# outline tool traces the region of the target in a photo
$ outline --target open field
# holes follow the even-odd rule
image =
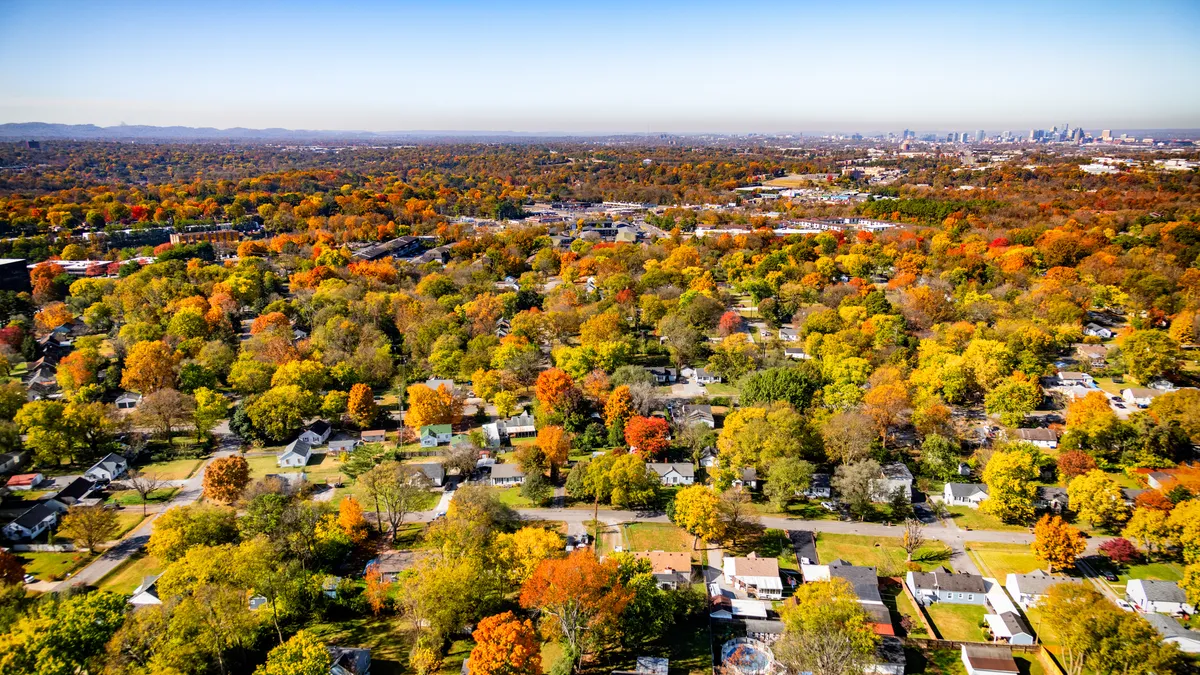
[[[840,558],[856,565],[875,566],[880,576],[902,576],[905,571],[905,561],[906,555],[898,538],[818,533],[816,543],[819,560],[826,564]],[[940,542],[931,542],[917,550],[914,559],[925,571],[944,566],[949,566],[949,549]]]
[[[690,553],[694,563],[699,564],[704,562],[705,551],[695,549],[693,543],[694,537],[676,526],[668,523],[627,523],[622,526],[628,551],[674,551]]]
[[[946,508],[953,522],[960,528],[968,530],[990,530],[1016,532],[1028,532],[1028,526],[1006,524],[992,516],[966,506],[950,506]]]
[[[1033,555],[1028,545],[1020,544],[982,543],[967,542],[966,546],[968,553],[976,563],[984,576],[991,576],[1003,583],[1008,573],[1026,574],[1036,569],[1044,569],[1045,565]]]
[[[102,579],[98,586],[99,590],[123,594],[131,594],[136,587],[140,584],[145,576],[156,574],[162,571],[162,565],[158,559],[143,552],[138,554],[131,558]]]
[[[152,463],[136,468],[142,473],[155,475],[162,480],[184,480],[192,476],[205,460],[201,459],[178,459]]]
[[[972,641],[985,641],[985,635],[980,627],[986,610],[982,605],[954,604],[943,602],[937,602],[926,608],[929,615],[935,627],[941,635],[942,639]]]

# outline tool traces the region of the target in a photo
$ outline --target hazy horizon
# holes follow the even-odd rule
[[[1200,5],[1179,0],[1039,3],[1009,0],[980,8],[930,0],[901,6],[867,1],[849,9],[817,3],[719,5],[714,3],[611,3],[566,7],[541,1],[499,6],[472,0],[427,4],[360,2],[230,3],[223,1],[201,4],[13,2],[0,5],[0,24],[7,38],[0,45],[0,123],[130,125],[394,133],[598,134],[861,133],[883,130],[1017,131],[1066,124],[1087,129],[1200,129],[1200,92],[1180,80],[1200,64]]]

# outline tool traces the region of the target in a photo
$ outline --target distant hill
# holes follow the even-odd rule
[[[114,140],[137,141],[274,141],[284,142],[357,141],[392,141],[465,138],[484,140],[491,138],[525,138],[532,139],[565,138],[572,135],[561,133],[534,133],[454,130],[440,131],[408,131],[386,132],[321,130],[293,130],[280,128],[258,129],[240,128],[220,129],[204,127],[126,125],[107,127],[36,122],[0,124],[0,140]]]

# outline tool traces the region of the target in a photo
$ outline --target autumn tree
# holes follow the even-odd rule
[[[742,330],[743,326],[743,320],[740,314],[732,310],[724,312],[718,322],[718,332],[721,337],[727,337]]]
[[[146,515],[147,502],[150,495],[167,484],[158,473],[151,472],[147,473],[135,469],[129,471],[125,481],[138,495],[143,506],[143,516]]]
[[[192,420],[198,436],[211,438],[213,429],[219,425],[221,421],[227,417],[229,412],[229,400],[222,394],[206,387],[201,387],[196,389],[193,395],[194,401],[194,409]]]
[[[142,424],[153,428],[170,442],[176,429],[193,421],[196,403],[193,397],[168,387],[156,390],[144,396],[136,410],[136,417]]]
[[[872,661],[879,638],[874,631],[871,619],[858,600],[849,581],[839,578],[798,585],[792,599],[783,605],[780,612],[784,627],[784,633],[773,649],[778,659],[793,672],[808,672],[838,675],[863,672]]]
[[[1122,531],[1122,536],[1140,543],[1152,556],[1156,549],[1162,549],[1172,544],[1176,538],[1177,534],[1176,528],[1170,521],[1170,515],[1168,511],[1143,507],[1137,507]]]
[[[722,541],[725,535],[724,523],[720,516],[719,497],[710,487],[698,483],[681,489],[675,496],[672,518],[673,522],[694,536],[693,549],[702,540],[712,542]]]
[[[365,429],[372,426],[378,415],[378,411],[371,388],[367,384],[358,383],[353,385],[349,393],[347,411],[352,421],[360,428]]]
[[[522,621],[517,619],[511,611],[481,619],[472,635],[476,643],[469,656],[471,672],[480,675],[542,675],[541,649],[532,623],[528,620]]]
[[[1079,675],[1085,671],[1147,675],[1174,671],[1179,662],[1179,650],[1172,645],[1162,642],[1158,633],[1141,615],[1121,610],[1095,590],[1078,583],[1064,582],[1050,587],[1039,607],[1048,628],[1058,637],[1061,648],[1060,660],[1069,675]]]
[[[373,613],[378,616],[388,604],[392,588],[396,584],[385,579],[382,570],[378,564],[370,564],[365,571],[365,586],[364,595]]]
[[[873,459],[865,459],[854,463],[836,467],[831,484],[848,506],[851,513],[863,519],[872,511],[872,503],[876,497],[874,484],[882,475],[881,465]]]
[[[394,542],[400,526],[428,487],[428,480],[423,473],[395,460],[389,460],[380,463],[357,478],[365,489],[368,496],[374,501],[378,524],[382,532],[381,513],[387,514],[391,531],[391,537]]]
[[[356,544],[361,544],[368,537],[368,525],[363,513],[363,509],[357,500],[351,495],[342,499],[339,504],[338,525],[349,539]]]
[[[872,420],[863,413],[850,411],[835,414],[821,427],[820,432],[823,439],[826,453],[831,461],[843,464],[851,464],[867,458],[870,453],[871,445],[877,437],[872,428]]]
[[[557,533],[542,527],[528,526],[511,533],[503,532],[496,535],[493,550],[497,560],[501,562],[501,569],[505,570],[510,583],[520,585],[530,578],[542,561],[560,555],[563,547],[562,537]]]
[[[633,416],[625,425],[625,439],[630,448],[643,457],[649,459],[656,457],[666,450],[670,446],[669,435],[669,424],[665,419],[658,417]]]
[[[1031,550],[1038,559],[1046,563],[1051,573],[1058,569],[1065,569],[1074,566],[1076,558],[1086,550],[1087,542],[1076,528],[1070,526],[1060,516],[1045,514],[1034,526],[1035,539],[1031,546]]]
[[[983,472],[983,481],[988,487],[988,497],[979,505],[982,511],[1008,523],[1027,522],[1033,518],[1036,487],[1032,481],[1039,475],[1032,455],[1020,449],[1010,449],[993,453]]]
[[[986,394],[985,405],[988,414],[998,414],[1002,424],[1012,427],[1020,426],[1027,415],[1037,409],[1043,398],[1043,392],[1036,378],[1028,376],[1020,372],[1016,372],[1004,379]]]
[[[330,671],[331,656],[324,641],[305,630],[300,630],[285,642],[274,648],[267,654],[267,661],[254,671],[254,675],[327,675]]]
[[[632,595],[619,581],[616,560],[600,563],[590,549],[578,549],[563,559],[549,559],[542,562],[523,586],[519,598],[522,607],[540,611],[551,635],[564,643],[565,656],[578,668],[585,653],[597,644],[606,627],[612,626],[630,600]]]
[[[906,560],[911,562],[916,551],[924,544],[925,540],[922,523],[916,519],[911,518],[904,521],[904,530],[902,538],[902,545],[906,553]]]
[[[566,463],[570,448],[570,440],[565,430],[561,426],[551,425],[540,429],[537,434],[536,445],[549,465],[551,472],[551,480],[557,482],[559,469]]]
[[[909,408],[909,396],[906,386],[901,382],[892,382],[873,387],[864,396],[865,409],[868,415],[874,420],[881,438],[886,442],[888,435],[888,430],[900,422],[902,413]]]
[[[1134,544],[1121,536],[1102,542],[1098,549],[1101,554],[1117,565],[1126,565],[1134,562],[1141,558],[1140,553]]]
[[[408,409],[404,417],[405,425],[412,429],[417,430],[424,426],[435,424],[457,424],[462,418],[463,400],[456,392],[442,384],[435,390],[422,383],[418,383],[407,388]]]
[[[1144,384],[1177,371],[1182,360],[1178,342],[1165,332],[1156,330],[1137,330],[1119,341],[1122,356],[1128,373],[1137,381]]]
[[[1185,561],[1190,564],[1200,562],[1200,500],[1190,499],[1179,503],[1171,512],[1167,522],[1174,532],[1176,540],[1181,549]]]
[[[215,458],[205,467],[203,479],[203,493],[206,499],[226,504],[231,503],[239,498],[250,481],[250,465],[241,454]]]
[[[119,520],[117,512],[100,505],[89,506],[76,505],[71,507],[63,517],[58,529],[57,534],[74,542],[77,546],[85,548],[94,553],[97,546],[114,538],[119,530]]]
[[[1068,497],[1071,507],[1078,516],[1094,526],[1098,523],[1110,528],[1129,519],[1129,512],[1119,485],[1105,473],[1096,468],[1086,473],[1071,480],[1068,486]]]
[[[0,549],[0,583],[13,585],[14,584],[22,584],[24,580],[25,572],[24,566],[19,557],[7,550]]]
[[[126,357],[122,374],[121,386],[126,389],[139,392],[143,394],[149,394],[161,389],[174,387],[176,382],[175,366],[176,362],[174,353],[165,343],[156,340],[138,342],[131,347]]]
[[[562,414],[574,409],[579,397],[579,393],[570,375],[561,369],[551,368],[540,373],[535,384],[535,394],[539,402],[548,412]]]
[[[609,395],[604,407],[605,425],[611,427],[615,424],[620,424],[623,429],[625,423],[635,415],[635,411],[629,385],[621,385],[614,388]]]
[[[1057,470],[1060,480],[1067,482],[1076,477],[1081,476],[1097,468],[1096,460],[1090,455],[1078,450],[1068,450],[1059,455],[1056,462]]]

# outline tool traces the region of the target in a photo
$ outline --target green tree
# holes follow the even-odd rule
[[[1181,355],[1178,343],[1165,332],[1156,330],[1137,330],[1120,341],[1121,354],[1128,373],[1139,382],[1144,384],[1177,371],[1181,362]]]
[[[812,477],[815,471],[815,466],[810,462],[794,457],[787,457],[776,462],[771,465],[768,479],[763,491],[770,501],[774,510],[781,512],[806,489],[811,485]]]
[[[1094,469],[1083,475],[1073,478],[1068,485],[1068,498],[1070,506],[1077,516],[1093,526],[1099,523],[1107,527],[1113,527],[1129,520],[1130,514],[1120,487],[1115,481],[1102,471]]]
[[[105,645],[122,624],[126,609],[126,598],[106,591],[65,596],[59,600],[40,603],[34,610],[19,619],[8,632],[0,636],[0,671],[17,675],[74,675],[84,668],[94,672]]]
[[[1007,523],[1027,523],[1033,518],[1036,487],[1033,481],[1038,477],[1038,470],[1031,454],[1020,449],[998,451],[992,454],[983,472],[983,481],[988,487],[988,497],[981,503],[980,508],[983,512],[994,516]]]
[[[154,528],[147,545],[147,550],[158,559],[168,563],[180,558],[190,549],[197,546],[212,546],[234,541],[238,534],[236,511],[231,507],[198,504],[170,508],[156,519]]]
[[[212,430],[228,415],[229,404],[225,396],[209,388],[201,387],[194,392],[195,408],[193,416],[193,421],[198,435],[210,437]]]
[[[1037,409],[1043,398],[1043,392],[1037,380],[1017,371],[1000,382],[987,394],[985,401],[986,410],[990,414],[999,414],[1001,423],[1010,427],[1019,427],[1027,415]]]
[[[305,420],[315,415],[320,407],[320,399],[313,393],[293,384],[270,389],[252,401],[246,408],[248,418],[258,432],[266,438],[279,442],[291,439],[304,427]]]
[[[837,467],[831,481],[832,486],[837,490],[843,501],[847,503],[852,513],[862,519],[871,513],[874,496],[873,483],[882,477],[882,470],[880,464],[872,459],[866,459],[854,463]]]
[[[772,368],[746,376],[740,384],[740,405],[747,406],[760,403],[767,404],[783,401],[791,404],[797,411],[805,412],[822,383],[820,372],[815,365],[806,362],[798,365]]]

